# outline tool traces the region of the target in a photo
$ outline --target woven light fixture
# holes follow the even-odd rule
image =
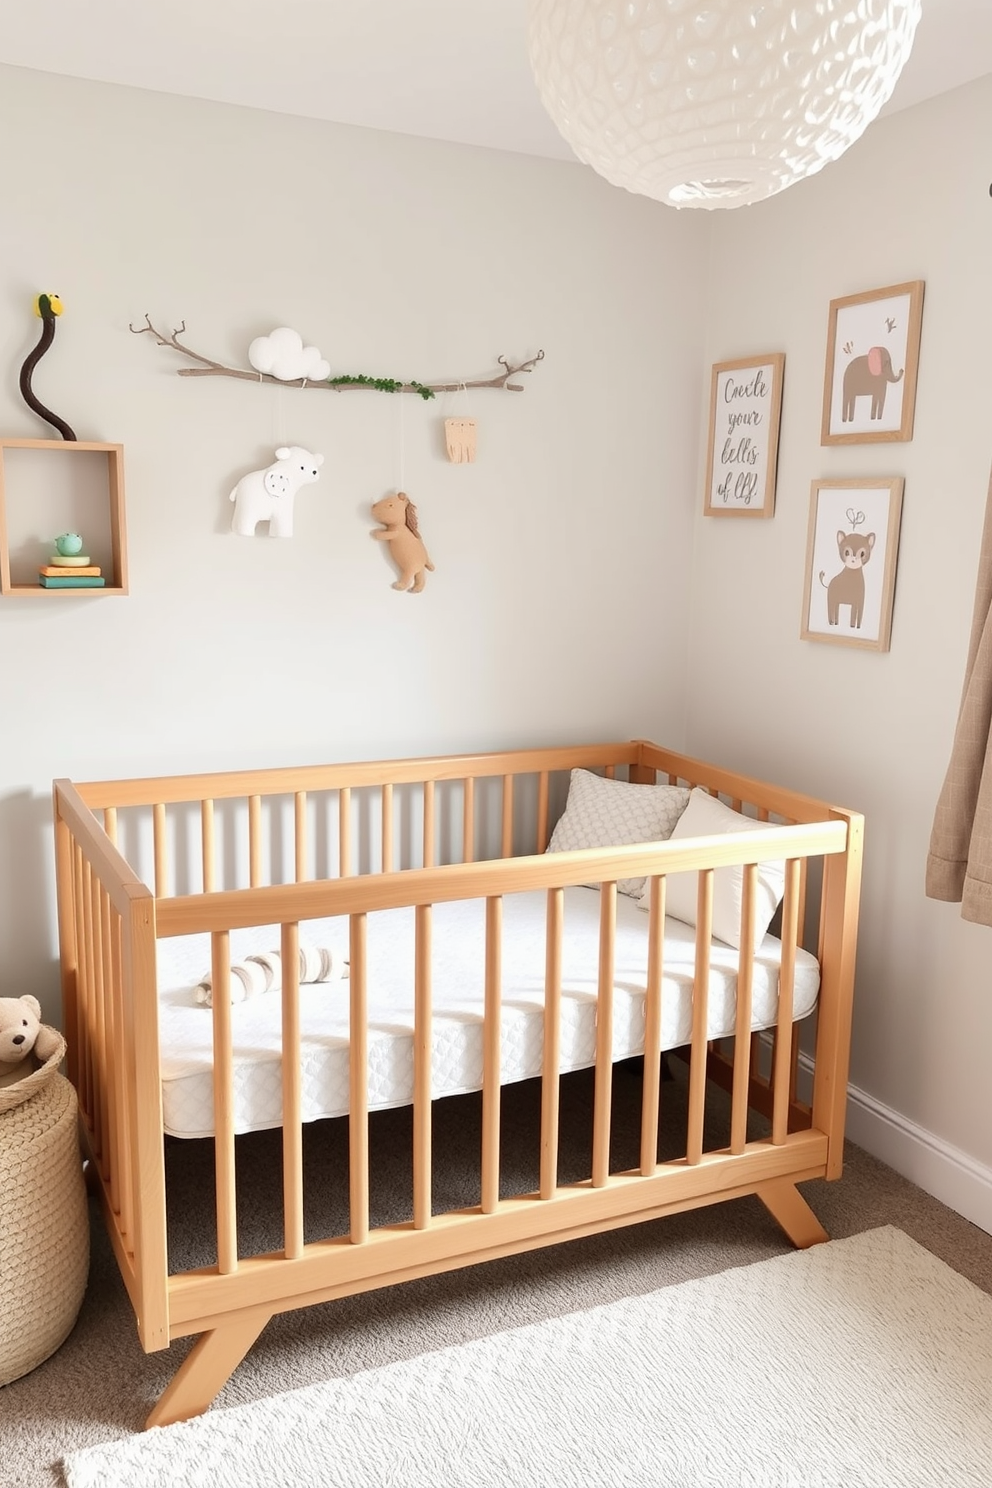
[[[678,207],[730,208],[768,198],[839,157],[865,130],[889,98],[909,53],[921,12],[921,0],[530,0],[529,53],[542,102],[576,155],[615,185]]]

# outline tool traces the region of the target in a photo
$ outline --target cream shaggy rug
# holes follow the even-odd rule
[[[63,1463],[69,1488],[465,1488],[886,1488],[987,1488],[992,1480],[992,1299],[892,1226],[358,1374],[74,1453]]]

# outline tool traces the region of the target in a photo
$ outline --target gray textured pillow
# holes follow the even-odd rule
[[[572,769],[566,808],[554,829],[547,851],[556,852],[590,848],[620,846],[640,842],[668,839],[689,799],[689,789],[667,785],[646,785],[608,779],[583,769]],[[618,891],[636,898],[641,894],[646,880],[640,877],[618,880]]]

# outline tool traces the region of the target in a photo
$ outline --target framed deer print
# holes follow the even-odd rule
[[[923,304],[924,281],[913,281],[832,301],[830,307],[823,401],[821,445],[912,440]]]
[[[902,477],[813,481],[811,490],[801,638],[882,651],[889,649],[899,532],[904,483]]]
[[[771,354],[715,364],[712,369],[708,450],[704,514],[718,516],[742,516],[768,518],[774,514],[777,459],[785,353]]]

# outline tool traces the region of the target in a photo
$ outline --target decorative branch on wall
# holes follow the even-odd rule
[[[145,325],[136,327],[132,324],[128,327],[135,334],[152,333],[159,345],[169,347],[201,365],[178,368],[178,375],[192,377],[226,376],[258,383],[273,383],[279,386],[314,387],[338,391],[354,389],[371,389],[391,393],[415,393],[426,400],[432,398],[439,392],[459,392],[467,389],[488,388],[510,391],[524,391],[523,384],[511,382],[511,378],[530,371],[545,355],[543,350],[520,364],[510,365],[504,356],[497,357],[497,362],[503,370],[489,379],[465,380],[431,383],[346,374],[314,382],[305,378],[288,381],[260,371],[228,367],[193,350],[178,339],[186,332],[185,322],[168,336],[155,328],[146,313]]]

